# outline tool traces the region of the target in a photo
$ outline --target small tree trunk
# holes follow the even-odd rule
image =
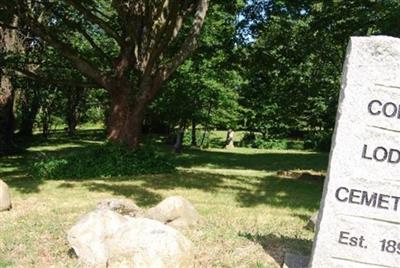
[[[192,133],[191,138],[192,138],[191,145],[193,146],[197,146],[196,130],[196,123],[194,119],[192,119],[192,130],[191,135]]]
[[[82,95],[84,91],[84,88],[80,87],[75,87],[74,89],[73,87],[68,97],[67,106],[67,114],[66,116],[68,128],[68,133],[71,137],[75,134],[79,119],[78,116],[78,107],[81,100]]]
[[[28,95],[28,91],[27,93],[26,91],[22,93],[21,100],[21,122],[19,128],[19,134],[26,137],[29,137],[33,135],[33,128],[36,117],[40,108],[40,101],[39,96],[36,91],[35,93],[34,91],[32,95]]]
[[[175,153],[182,153],[183,143],[184,133],[185,129],[183,128],[179,128],[176,135],[176,141],[174,145],[174,149]]]
[[[50,134],[51,119],[51,115],[49,111],[48,112],[48,107],[45,107],[43,110],[42,127],[42,133],[45,138],[48,138]]]

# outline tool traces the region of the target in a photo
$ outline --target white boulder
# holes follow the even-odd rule
[[[187,227],[199,223],[201,220],[200,216],[196,210],[190,202],[184,198],[180,196],[173,196],[167,198],[154,207],[149,209],[146,214],[147,218],[159,221],[165,224],[175,227]]]
[[[118,213],[122,215],[127,215],[133,217],[139,217],[142,213],[140,208],[132,201],[128,199],[119,199],[109,198],[111,199],[106,199],[99,202],[96,207],[98,209],[106,209],[111,210]]]
[[[68,241],[81,261],[88,266],[97,267],[158,267],[162,268],[177,267],[191,267],[193,262],[193,248],[192,243],[176,230],[159,222],[153,220],[142,218],[135,218],[124,216],[110,210],[103,209],[99,209],[89,213],[80,219],[77,224],[72,227],[68,233]]]

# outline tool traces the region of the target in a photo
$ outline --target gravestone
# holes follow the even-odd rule
[[[347,56],[342,77],[342,85],[327,177],[325,184],[310,267],[314,268],[327,267],[400,267],[400,39],[382,36],[372,37],[352,37],[348,47]]]
[[[227,135],[225,143],[225,149],[233,149],[234,147],[234,131],[231,129],[229,129],[227,133]]]

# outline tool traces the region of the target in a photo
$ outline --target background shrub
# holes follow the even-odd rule
[[[269,149],[282,150],[291,149],[300,150],[304,149],[304,143],[300,140],[285,139],[281,139],[275,138],[277,139],[269,138],[263,138],[262,135],[258,134],[250,133],[246,133],[242,139],[239,146],[244,147],[260,149]]]
[[[331,132],[325,132],[321,131],[319,132],[313,132],[306,135],[304,145],[305,149],[310,149],[319,151],[328,152],[330,151],[331,144],[332,134]]]
[[[57,157],[49,157],[45,154],[33,164],[30,169],[32,175],[39,178],[54,179],[85,178],[96,178],[100,177],[105,178],[109,177],[128,176],[146,174],[168,173],[174,171],[175,167],[172,161],[164,154],[155,150],[150,147],[144,147],[133,151],[117,145],[111,144],[103,144],[90,147],[86,147],[68,154],[61,155]]]

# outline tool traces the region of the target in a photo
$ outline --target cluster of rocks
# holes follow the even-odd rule
[[[145,211],[128,199],[110,199],[102,201],[98,204],[95,210],[83,216],[68,232],[68,241],[83,264],[93,267],[192,267],[194,255],[192,243],[174,227],[184,228],[200,222],[200,217],[191,203],[182,197],[174,196],[165,199],[156,206]]]
[[[11,204],[11,200],[8,186],[7,185],[4,181],[0,180],[0,212],[10,210],[12,206]]]

